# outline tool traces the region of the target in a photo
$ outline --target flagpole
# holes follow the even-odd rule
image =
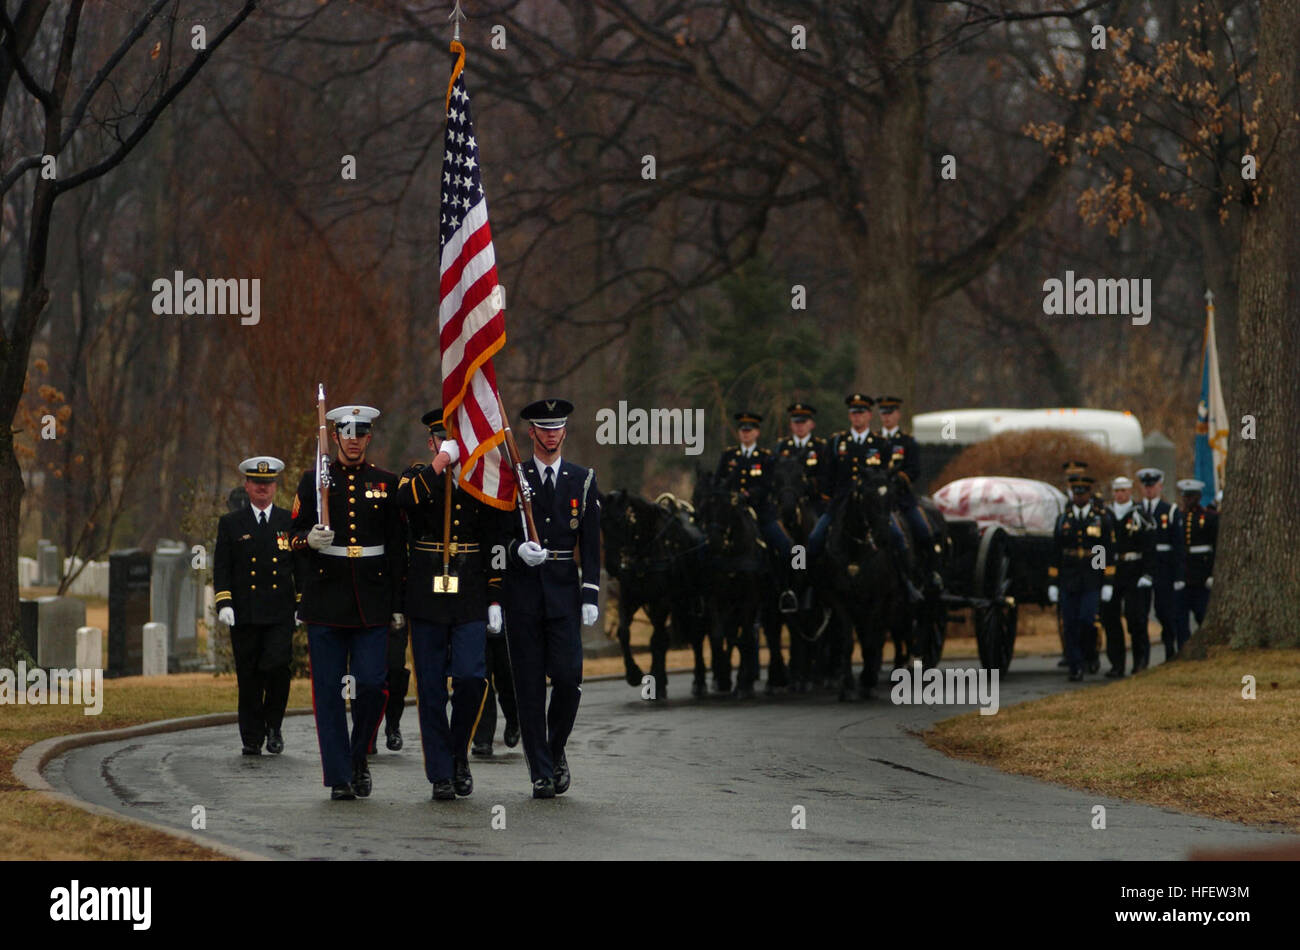
[[[518,498],[527,538],[532,541],[539,542],[539,537],[535,524],[532,511],[531,498],[532,491],[524,473],[521,457],[513,435],[501,397],[498,390],[496,397],[509,458],[515,472]]]
[[[455,0],[453,10],[449,17],[453,22],[453,42],[458,42],[461,40],[460,27],[460,22],[467,19],[461,8],[461,0]]]

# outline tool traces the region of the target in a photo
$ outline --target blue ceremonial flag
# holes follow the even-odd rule
[[[1222,499],[1228,433],[1227,416],[1220,379],[1214,325],[1213,293],[1207,291],[1207,316],[1204,339],[1201,391],[1197,409],[1197,418],[1194,448],[1194,477],[1204,483],[1201,502],[1205,506]]]

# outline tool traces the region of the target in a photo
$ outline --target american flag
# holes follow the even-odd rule
[[[458,440],[462,465],[460,485],[483,502],[506,511],[514,507],[516,479],[502,448],[504,436],[491,357],[505,344],[505,325],[485,196],[480,174],[479,157],[463,75],[464,49],[457,41],[451,48],[458,56],[448,88],[445,144],[441,188],[439,325],[443,392],[444,422],[450,436]]]

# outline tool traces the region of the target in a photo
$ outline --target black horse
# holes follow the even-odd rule
[[[695,653],[695,694],[702,694],[705,677],[702,644],[706,627],[701,616],[700,566],[704,545],[703,533],[691,522],[688,512],[671,503],[654,503],[621,489],[603,495],[601,525],[604,542],[606,572],[619,582],[619,623],[617,635],[622,650],[627,683],[640,688],[645,675],[631,653],[630,623],[637,610],[644,608],[653,628],[650,643],[654,687],[653,699],[659,700],[667,698],[666,654],[670,644],[668,622],[671,615],[675,631],[690,641]]]
[[[758,645],[756,631],[759,610],[770,576],[769,566],[756,515],[740,494],[719,487],[712,474],[701,471],[695,488],[694,501],[698,521],[708,541],[708,579],[711,622],[710,633],[715,692],[731,693],[731,651],[739,649],[739,667],[734,695],[743,698],[752,697],[758,676]]]
[[[905,665],[916,659],[921,660],[925,668],[936,666],[940,660],[946,635],[947,610],[942,601],[942,575],[947,571],[951,548],[946,523],[942,514],[928,497],[917,497],[915,503],[928,524],[934,551],[921,552],[911,525],[901,512],[900,505],[911,491],[910,486],[891,475],[880,498],[890,513],[891,520],[904,539],[904,552],[894,551],[896,569],[908,576],[914,589],[921,594],[920,600],[908,598],[905,605],[906,620],[901,630],[895,632],[895,668]]]
[[[855,483],[847,496],[836,506],[827,535],[826,556],[830,585],[830,599],[840,619],[837,670],[840,680],[840,700],[868,699],[877,684],[886,629],[901,637],[908,628],[906,593],[894,563],[889,526],[890,481],[885,471],[869,474]],[[863,654],[863,669],[855,685],[852,671],[853,630],[856,634]]]
[[[792,456],[777,458],[773,473],[773,490],[779,518],[795,546],[795,565],[791,582],[799,606],[793,614],[782,614],[776,606],[776,594],[774,586],[763,607],[764,628],[771,656],[768,678],[769,692],[780,683],[778,676],[788,677],[789,683],[796,692],[809,692],[818,666],[826,667],[824,648],[828,642],[826,632],[832,625],[832,611],[821,581],[822,574],[812,562],[808,550],[808,538],[818,518],[813,496],[813,487],[806,476],[806,468],[801,460]],[[782,623],[788,628],[790,640],[788,674],[779,662]]]

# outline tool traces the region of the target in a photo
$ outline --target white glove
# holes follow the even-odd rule
[[[309,532],[307,538],[309,547],[314,550],[319,551],[332,545],[334,540],[334,531],[320,524],[316,524]]]
[[[1212,588],[1212,584],[1213,580],[1212,576],[1210,576],[1205,579],[1204,587],[1208,590]]]
[[[1054,604],[1058,603],[1059,595],[1059,588],[1055,585],[1050,585],[1048,589],[1048,598],[1050,603]]]
[[[521,543],[518,549],[519,556],[528,566],[533,567],[540,565],[547,558],[547,551],[536,542],[530,540]]]
[[[1175,591],[1179,591],[1183,590],[1185,586],[1185,582],[1181,580],[1173,582],[1173,588]]]
[[[1144,588],[1151,587],[1153,583],[1151,577],[1144,575],[1138,581],[1136,586],[1139,588]]]
[[[217,616],[218,621],[223,624],[233,627],[235,624],[235,616],[232,607],[226,606],[220,609]]]
[[[502,611],[499,605],[494,603],[489,605],[488,609],[487,624],[487,632],[493,634],[498,633],[502,628]]]
[[[1101,600],[1104,602],[1110,602],[1113,596],[1113,585],[1107,584],[1102,586],[1101,591]]]
[[[404,613],[392,613],[391,627],[394,629],[401,629],[405,627],[406,621]]]
[[[442,442],[440,446],[440,453],[448,455],[449,464],[455,464],[459,459],[459,445],[457,441],[453,439],[447,439]]]
[[[594,625],[597,621],[599,616],[597,604],[582,604],[582,622],[584,626],[589,626]]]

